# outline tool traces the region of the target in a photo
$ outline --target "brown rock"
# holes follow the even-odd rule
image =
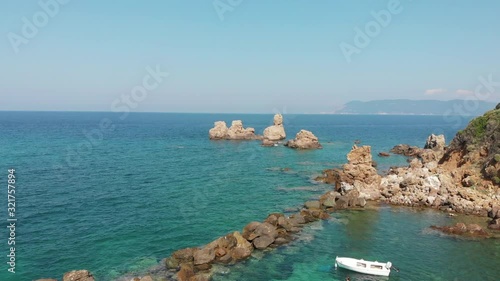
[[[261,250],[266,248],[270,245],[275,241],[275,238],[271,236],[267,235],[262,235],[253,240],[253,244],[255,247],[256,248]]]
[[[372,161],[371,148],[370,146],[365,146],[357,147],[355,144],[347,155],[347,159],[349,163],[354,165],[359,164],[363,164],[372,165]]]
[[[195,251],[193,256],[194,258],[194,265],[197,265],[204,264],[212,262],[215,258],[215,252],[213,248],[206,247],[196,251]]]
[[[335,201],[337,196],[341,196],[339,195],[341,194],[331,191],[324,194],[320,197],[320,201],[321,205],[327,208],[331,208],[336,206],[336,201]]]
[[[186,263],[181,265],[181,268],[177,274],[177,277],[178,281],[189,281],[191,277],[192,277],[196,274],[194,274],[194,269],[193,265],[189,263]]]
[[[72,271],[65,273],[63,277],[63,281],[95,281],[94,277],[92,275],[89,271],[85,270],[76,270]]]
[[[261,223],[259,222],[251,222],[245,226],[242,233],[242,236],[246,239],[250,241],[251,241],[257,237],[253,232]]]
[[[173,257],[179,261],[179,263],[184,263],[193,261],[193,257],[194,251],[196,249],[190,248],[186,248],[174,252],[172,255],[172,257]]]
[[[208,263],[203,263],[205,264],[195,265],[194,268],[195,272],[202,271],[206,271],[211,269],[212,267],[212,265]]]
[[[148,275],[143,277],[139,280],[142,281],[153,281],[152,277]]]
[[[295,139],[289,141],[284,145],[291,148],[300,149],[318,149],[322,148],[321,144],[319,143],[318,138],[311,132],[306,130],[302,130],[296,135]]]
[[[316,201],[309,201],[305,202],[304,206],[308,209],[319,209],[320,207],[320,202],[315,200]]]
[[[378,155],[380,157],[388,157],[391,155],[389,153],[385,152],[379,152]]]
[[[265,236],[269,236],[273,238],[276,238],[277,236],[277,231],[276,233],[277,228],[273,225],[266,222],[264,222],[256,227],[254,231],[254,233],[258,236],[256,237]]]
[[[237,242],[237,243],[236,247],[232,250],[232,258],[235,260],[239,260],[244,259],[250,256],[254,248],[253,248],[252,244],[243,237],[240,233],[236,231],[232,235],[236,238]]]

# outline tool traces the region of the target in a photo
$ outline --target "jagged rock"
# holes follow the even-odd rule
[[[214,124],[214,128],[210,129],[209,132],[209,138],[212,139],[216,140],[221,139],[227,139],[228,128],[225,122],[223,121],[216,121]]]
[[[499,230],[500,232],[500,217],[495,219],[494,219],[489,222],[488,227],[490,229],[495,230]]]
[[[270,141],[277,141],[282,140],[286,138],[286,135],[283,124],[283,118],[281,114],[276,114],[274,117],[274,125],[268,127],[264,130],[263,135],[264,139],[266,139]]]
[[[193,265],[189,263],[184,263],[186,264],[182,264],[180,269],[178,273],[177,274],[177,280],[180,281],[190,281],[190,277],[191,278],[195,276],[194,269]]]
[[[391,155],[389,153],[385,152],[379,152],[378,155],[380,157],[388,157]]]
[[[355,145],[354,145],[351,150],[347,155],[347,159],[349,163],[355,165],[359,164],[363,164],[372,165],[372,161],[371,148],[370,146],[363,146],[359,147]]]
[[[305,130],[301,130],[296,136],[294,140],[290,140],[284,145],[291,148],[300,149],[318,149],[322,148],[321,144],[319,143],[318,139],[312,132]]]
[[[95,281],[94,277],[93,276],[89,271],[85,270],[76,270],[72,271],[65,273],[63,277],[63,281]]]
[[[425,144],[424,149],[440,150],[444,150],[445,148],[445,139],[444,135],[437,135],[431,134],[427,139],[427,140]]]
[[[331,208],[336,206],[336,200],[337,196],[340,196],[340,194],[336,192],[331,191],[324,194],[320,197],[320,201],[321,205],[327,208]]]
[[[232,258],[235,260],[239,260],[244,259],[250,256],[254,248],[253,248],[252,244],[248,241],[237,231],[232,234],[236,239],[237,243],[235,247],[232,252]]]
[[[256,139],[257,137],[255,134],[255,129],[253,128],[243,128],[243,124],[241,120],[233,120],[231,126],[228,130],[227,134],[229,139],[234,140],[247,140]]]
[[[174,252],[172,255],[172,257],[179,261],[179,263],[183,263],[192,262],[195,249],[191,248],[186,248]]]
[[[198,265],[205,264],[212,262],[215,258],[215,252],[213,248],[209,247],[205,247],[197,251],[195,251],[193,256],[194,260],[194,265]]]
[[[241,120],[233,120],[230,128],[229,129],[224,121],[218,121],[214,123],[214,128],[209,130],[209,138],[215,140],[251,140],[260,139],[260,137],[255,134],[255,128],[244,128]]]
[[[242,236],[249,241],[251,241],[257,237],[257,236],[254,232],[254,230],[262,223],[258,222],[251,222],[245,226],[242,233]]]

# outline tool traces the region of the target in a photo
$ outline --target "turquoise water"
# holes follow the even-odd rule
[[[292,245],[279,248],[264,256],[258,256],[241,264],[226,268],[229,273],[216,275],[215,281],[244,280],[252,281],[271,280],[305,281],[310,280],[336,280],[343,281],[348,275],[353,281],[370,280],[465,280],[497,280],[500,272],[500,240],[469,240],[445,237],[427,228],[432,224],[449,224],[457,222],[457,218],[449,218],[444,214],[429,210],[419,211],[403,208],[393,208],[386,206],[377,210],[345,211],[333,214],[331,220],[317,222],[307,228]],[[400,271],[392,271],[389,277],[369,276],[334,267],[333,262],[336,256],[346,256],[386,262],[391,261]]]
[[[0,270],[0,280],[29,280],[45,277],[61,278],[63,273],[72,269],[89,269],[100,280],[112,280],[126,274],[143,272],[176,249],[204,244],[231,231],[238,230],[251,221],[264,219],[268,213],[298,207],[306,200],[319,195],[331,187],[312,183],[312,178],[324,169],[342,165],[355,139],[372,146],[374,153],[388,150],[398,142],[422,146],[430,133],[444,133],[449,141],[457,129],[441,117],[423,116],[350,116],[328,115],[285,115],[285,125],[290,138],[301,129],[311,130],[319,137],[325,149],[314,151],[296,151],[281,147],[265,148],[254,142],[208,141],[207,133],[215,120],[243,119],[245,126],[255,127],[258,133],[272,123],[272,115],[184,114],[135,113],[120,121],[119,115],[108,113],[31,112],[0,112],[0,173],[6,180],[8,168],[15,168],[17,177],[16,208],[18,221],[16,231],[16,275],[7,272],[7,229],[1,227],[0,251],[5,269]],[[481,242],[455,241],[456,250],[437,251],[433,248],[422,246],[422,250],[407,254],[406,261],[418,260],[416,265],[422,272],[433,268],[424,258],[433,253],[438,260],[460,253],[466,257],[469,253],[468,245],[487,245],[474,251],[482,251],[485,256],[470,261],[477,267],[486,259],[498,262],[498,243],[491,240]],[[273,253],[263,259],[270,259],[269,266],[275,263],[278,269],[260,270],[261,275],[246,280],[271,280],[271,271],[278,271],[291,280],[300,280],[302,273],[315,276],[317,267],[330,278],[343,277],[326,269],[332,256],[317,254],[306,263],[294,262],[279,265],[280,256]],[[308,247],[330,248],[345,244],[341,234],[328,238],[328,234],[348,230],[348,225],[326,222],[314,234],[315,239],[282,250],[284,257],[293,261],[307,256]],[[354,235],[385,235],[379,230],[392,213],[384,209],[374,215],[379,219],[359,229]],[[420,232],[407,233],[407,224],[398,224],[391,229],[403,244],[418,240]],[[114,130],[92,135],[93,145],[85,135],[98,127],[104,117],[113,122]],[[435,219],[416,213],[407,218],[409,224],[427,226]],[[403,157],[376,158],[380,169],[406,162]],[[365,257],[378,257],[377,246],[367,243],[357,249]],[[258,259],[246,262],[244,267],[231,269],[230,275],[217,277],[233,280],[233,275],[251,268]],[[458,264],[435,274],[447,281],[447,273],[463,270]],[[453,242],[427,234],[426,239],[436,244]],[[7,218],[6,200],[0,200],[1,218]],[[379,258],[396,260],[394,250]],[[499,273],[485,265],[486,276]],[[6,188],[2,188],[2,197],[6,199]],[[345,256],[357,253],[346,251]],[[329,243],[321,242],[321,236]]]

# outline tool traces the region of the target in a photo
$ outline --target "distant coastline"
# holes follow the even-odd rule
[[[486,111],[492,108],[496,105],[495,103],[478,100],[451,100],[447,101],[431,100],[420,100],[396,99],[394,100],[353,101],[348,102],[340,109],[336,110],[330,113],[336,114],[359,115],[433,115],[452,116],[456,115],[465,116],[477,116],[481,115]]]

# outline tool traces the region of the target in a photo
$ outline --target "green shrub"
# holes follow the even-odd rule
[[[500,163],[500,154],[495,154],[494,159],[497,163]]]
[[[480,116],[482,117],[478,117],[470,122],[472,123],[470,124],[475,138],[478,139],[483,137],[485,133],[488,121],[488,118],[485,116]]]
[[[500,178],[497,176],[496,175],[493,179],[493,180],[496,184],[500,184]]]

